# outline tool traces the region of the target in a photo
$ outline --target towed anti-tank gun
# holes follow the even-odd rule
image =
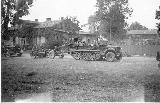
[[[105,43],[97,43],[93,45],[89,45],[85,43],[79,42],[81,43],[76,42],[78,43],[67,43],[62,46],[61,47],[60,51],[64,52],[64,51],[69,53],[74,59],[79,60],[93,61],[104,60],[108,62],[113,62],[117,60],[121,60],[122,58],[122,53],[121,48],[122,47],[109,45]],[[55,54],[55,50],[51,50],[53,51],[49,53],[50,58],[54,58]]]

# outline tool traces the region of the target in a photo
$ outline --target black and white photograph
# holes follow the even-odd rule
[[[1,102],[29,103],[42,102],[40,103],[57,102],[155,102],[160,102],[160,0],[1,0]]]

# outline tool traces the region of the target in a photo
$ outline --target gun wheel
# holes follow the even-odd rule
[[[54,59],[55,57],[55,51],[53,50],[49,52],[49,58]]]

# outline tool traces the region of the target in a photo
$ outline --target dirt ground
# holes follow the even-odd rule
[[[156,102],[160,101],[160,68],[158,68],[158,63],[154,57],[125,57],[119,62],[111,62],[111,63],[103,61],[90,61],[74,60],[70,55],[66,55],[63,59],[57,57],[54,59],[45,58],[35,59],[31,58],[28,53],[24,53],[21,57],[12,57],[6,58],[2,57],[1,65],[1,84],[2,84],[1,88],[2,92],[1,101],[4,102],[21,102],[23,101],[30,102],[83,102],[140,102],[148,101],[149,102]]]

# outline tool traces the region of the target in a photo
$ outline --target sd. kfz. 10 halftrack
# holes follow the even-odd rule
[[[119,60],[123,59],[122,58],[122,56],[121,47],[108,45],[100,45],[96,46],[77,46],[76,49],[70,49],[70,53],[73,58],[77,60],[81,60],[92,61],[104,60],[108,62],[113,62]]]

